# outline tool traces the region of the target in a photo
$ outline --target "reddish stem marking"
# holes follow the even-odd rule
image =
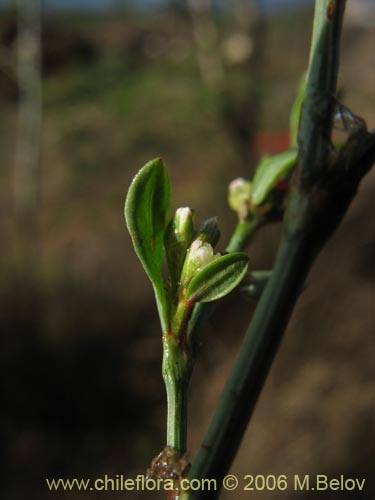
[[[337,0],[331,0],[327,7],[326,14],[327,12],[327,17],[330,22],[332,22],[334,18],[336,12],[337,4]]]

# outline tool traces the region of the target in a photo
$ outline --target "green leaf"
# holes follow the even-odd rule
[[[266,199],[268,195],[278,180],[281,180],[286,178],[296,163],[297,155],[297,150],[294,148],[274,156],[264,156],[257,168],[253,179],[252,188],[251,203],[257,206],[261,205]]]
[[[166,297],[162,272],[163,258],[163,240],[170,209],[170,184],[167,171],[161,159],[154,159],[147,163],[135,176],[129,188],[125,203],[125,216],[128,229],[133,242],[135,251],[154,287],[161,320],[163,328],[167,326],[167,315]]]
[[[302,108],[305,99],[307,83],[306,76],[304,73],[299,83],[296,96],[293,104],[291,109],[289,122],[290,128],[290,143],[292,147],[297,147],[297,142],[299,126]]]
[[[230,292],[241,282],[245,275],[248,267],[248,259],[245,254],[236,252],[225,255],[220,257],[208,264],[191,279],[186,291],[186,300],[196,302],[210,302],[222,298]]]

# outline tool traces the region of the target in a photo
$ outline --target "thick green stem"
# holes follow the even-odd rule
[[[190,475],[191,478],[214,478],[218,480],[218,490],[214,492],[189,492],[181,496],[183,500],[213,499],[218,497],[222,478],[231,465],[278,347],[284,331],[314,258],[340,222],[356,192],[360,177],[344,178],[341,171],[334,176],[326,163],[330,152],[330,133],[332,122],[333,98],[337,78],[339,39],[345,1],[316,0],[314,26],[308,75],[307,93],[302,116],[299,138],[299,167],[296,185],[291,194],[285,218],[283,235],[272,276],[259,302],[238,357],[220,400],[209,429],[194,461]]]
[[[301,170],[301,178],[303,183],[309,182],[313,179],[317,178],[325,167],[326,158],[330,148],[330,137],[335,103],[334,99],[339,65],[340,36],[346,0],[316,0],[315,9],[313,31],[310,53],[306,94],[298,137],[299,153],[303,166]]]
[[[184,347],[178,343],[174,334],[165,334],[163,340],[163,362],[162,369],[167,395],[167,445],[177,450],[181,455],[186,452],[187,430],[187,397],[190,374],[189,361],[188,356]]]
[[[311,263],[317,251],[316,245],[312,245],[309,235],[302,233],[289,234],[286,230],[279,251],[275,266],[269,283],[261,298],[237,360],[231,373],[208,431],[193,463],[190,477],[217,479],[219,486],[236,453],[246,427],[281,339],[282,335],[305,279]],[[219,491],[214,492],[191,492],[181,498],[192,500],[204,498],[217,498]]]

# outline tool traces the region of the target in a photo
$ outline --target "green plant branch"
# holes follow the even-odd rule
[[[186,451],[187,431],[187,408],[188,390],[191,372],[195,357],[197,334],[200,327],[216,306],[215,302],[209,303],[199,303],[195,305],[193,315],[189,323],[187,334],[188,343],[183,346],[177,346],[175,337],[173,333],[165,333],[163,339],[163,363],[162,370],[167,396],[167,445],[177,450],[181,456]],[[243,250],[251,240],[259,226],[259,219],[254,217],[249,221],[239,222],[227,248],[227,252],[234,252]],[[185,327],[184,322],[188,312],[185,304],[181,301],[180,306],[181,312],[176,311],[176,322],[184,331]],[[176,331],[172,322],[172,332]]]
[[[300,170],[303,183],[307,183],[319,176],[325,165],[328,152],[331,146],[330,139],[335,102],[333,98],[336,92],[336,87],[339,64],[340,38],[346,0],[316,0],[313,26],[313,30],[308,69],[306,94],[298,137],[299,159],[303,164]]]
[[[307,272],[312,256],[305,251],[309,249],[303,240],[295,239],[287,239],[281,245],[276,264],[268,285],[261,298],[252,321],[252,325],[246,336],[242,347],[219,403],[212,422],[194,461],[191,473],[191,478],[204,478],[217,479],[219,483],[230,466],[246,428],[248,420],[262,386],[264,378],[272,361],[273,356],[277,349],[281,336]],[[214,498],[218,493],[211,493],[212,496],[203,496],[203,492],[193,492],[182,499]]]
[[[333,154],[330,142],[330,134],[332,123],[332,103],[336,85],[340,34],[345,1],[330,2],[326,0],[316,0],[313,37],[308,75],[307,93],[302,115],[299,142],[300,146],[298,168],[285,215],[282,239],[272,275],[260,300],[231,374],[225,387],[208,431],[193,463],[189,478],[209,478],[218,480],[218,490],[214,492],[194,491],[183,493],[181,500],[213,499],[218,497],[222,478],[229,468],[236,453],[290,316],[314,259],[341,221],[356,193],[359,183],[374,162],[375,134],[361,131],[350,137],[339,153]]]
[[[243,251],[249,244],[252,240],[256,232],[260,225],[260,219],[254,213],[250,219],[243,221],[239,221],[232,235],[228,245],[226,249],[227,252],[232,252]]]
[[[181,500],[213,499],[218,497],[222,479],[228,470],[237,451],[260,392],[281,340],[284,331],[314,259],[341,221],[357,190],[359,182],[374,162],[375,133],[367,135],[366,149],[357,165],[358,169],[346,179],[339,183],[327,177],[324,201],[318,207],[311,200],[307,201],[296,187],[292,193],[285,222],[282,240],[271,277],[259,302],[242,346],[224,390],[209,428],[192,466],[190,478],[204,478],[217,479],[219,489],[214,492],[190,492],[181,496]],[[338,164],[337,168],[343,167]]]

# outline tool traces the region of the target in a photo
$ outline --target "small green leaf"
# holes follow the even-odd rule
[[[132,239],[135,251],[154,287],[160,315],[163,327],[165,327],[167,320],[166,299],[162,272],[163,256],[163,240],[170,209],[170,184],[167,171],[161,159],[154,159],[141,168],[131,183],[125,202],[125,216],[128,229]]]
[[[210,302],[222,298],[234,289],[242,280],[246,273],[248,265],[248,259],[245,254],[236,252],[225,255],[218,258],[205,266],[193,277],[188,286],[186,292],[186,300],[197,302]]]
[[[289,122],[290,130],[290,143],[291,147],[297,147],[297,142],[299,126],[301,113],[303,104],[305,99],[307,83],[306,76],[304,73],[299,83],[296,96],[293,104],[291,109]]]
[[[274,156],[264,156],[257,168],[253,179],[252,188],[251,203],[257,206],[261,205],[265,200],[277,181],[286,178],[296,163],[297,155],[297,150],[294,148]]]

